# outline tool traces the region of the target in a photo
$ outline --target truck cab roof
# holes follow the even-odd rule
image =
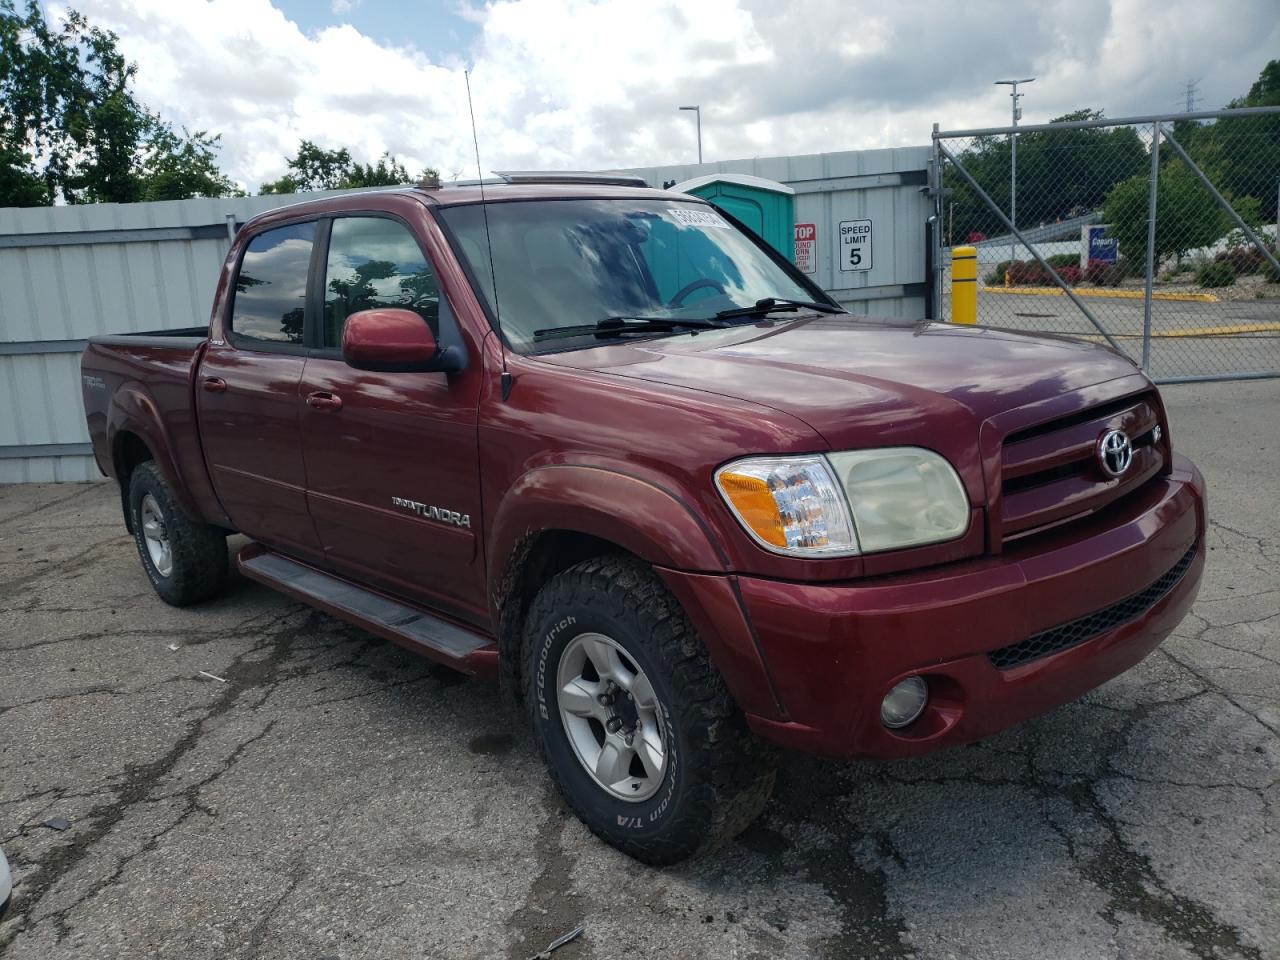
[[[383,206],[391,198],[409,199],[435,207],[447,207],[478,203],[529,200],[605,199],[662,199],[706,203],[701,198],[643,186],[624,185],[604,175],[591,181],[584,176],[579,179],[530,179],[485,181],[483,185],[474,181],[430,187],[407,185],[333,193],[265,211],[249,220],[245,226],[308,215],[320,216],[331,212],[367,209],[370,205]]]

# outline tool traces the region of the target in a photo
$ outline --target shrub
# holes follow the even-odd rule
[[[994,271],[995,283],[1003,285],[1006,279],[1006,272],[1009,266],[1012,261],[1006,260],[998,262]]]
[[[1011,285],[1042,285],[1052,282],[1047,274],[1039,264],[1034,261],[1012,261],[1006,270],[1007,282]]]
[[[1260,272],[1267,263],[1262,251],[1255,245],[1250,244],[1246,246],[1238,246],[1219,253],[1214,258],[1216,262],[1229,264],[1237,275],[1248,275]]]
[[[1052,276],[1037,261],[1013,261],[1006,267],[1009,285],[1056,286]],[[1082,273],[1075,258],[1068,258],[1072,261],[1067,263],[1055,262],[1055,258],[1046,258],[1046,262],[1050,264],[1061,279],[1070,286],[1080,282]]]
[[[1065,253],[1061,254],[1055,254],[1045,258],[1047,263],[1056,270],[1060,272],[1062,267],[1079,266],[1080,258],[1078,254]]]
[[[1264,267],[1262,271],[1263,278],[1267,283],[1280,284],[1280,272],[1273,266],[1269,262],[1264,260]],[[1280,247],[1272,249],[1273,256],[1277,256],[1280,261]]]
[[[1216,288],[1229,286],[1235,283],[1237,275],[1235,268],[1228,261],[1215,259],[1211,261],[1207,261],[1197,266],[1195,272],[1196,281],[1200,286],[1208,288]]]
[[[1088,281],[1096,286],[1117,286],[1128,274],[1128,261],[1119,257],[1116,263],[1112,264],[1102,260],[1090,260],[1086,273]]]
[[[1055,267],[1056,271],[1063,281],[1069,285],[1074,286],[1080,283],[1082,276],[1082,272],[1077,263],[1063,265],[1059,267]]]

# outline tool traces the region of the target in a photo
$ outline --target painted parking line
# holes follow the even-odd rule
[[[1010,287],[988,286],[980,289],[979,293],[990,294],[1047,296],[1063,296],[1062,288],[1055,287]],[[1137,290],[1101,289],[1087,289],[1073,288],[1073,293],[1080,297],[1089,298],[1144,299],[1146,292]],[[1220,302],[1214,294],[1183,292],[1153,292],[1152,300],[1212,303]]]
[[[1209,326],[1181,328],[1175,330],[1163,331],[1157,335],[1163,337],[1187,337],[1210,336],[1250,333],[1273,332],[1280,331],[1280,322],[1261,322],[1219,326]]]
[[[1152,331],[1151,339],[1228,336],[1242,334],[1274,332],[1280,332],[1280,322],[1257,323],[1216,326],[1193,327],[1162,331]],[[1098,333],[1086,332],[1024,330],[1029,333],[1052,333],[1084,339],[1102,341],[1103,337]],[[1111,338],[1118,340],[1141,340],[1144,336],[1140,333],[1131,334],[1111,332]]]

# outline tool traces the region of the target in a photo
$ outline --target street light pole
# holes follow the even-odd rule
[[[1020,98],[1026,94],[1019,94],[1017,90],[1018,85],[1032,82],[1037,78],[1024,78],[1016,80],[1004,80],[996,81],[995,85],[1007,85],[1011,87],[1012,115],[1012,126],[1016,128],[1021,115],[1021,111],[1018,105]],[[1011,131],[1010,135],[1011,157],[1011,179],[1010,222],[1017,227],[1016,204],[1016,131]],[[1011,261],[1015,259],[1016,244],[1011,240],[1010,257]]]
[[[698,164],[702,165],[702,146],[701,137],[700,108],[699,104],[690,106],[681,106],[678,110],[695,112],[697,128],[697,148]]]

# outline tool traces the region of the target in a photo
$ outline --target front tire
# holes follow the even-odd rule
[[[523,644],[524,691],[534,730],[557,786],[578,817],[602,839],[643,862],[662,866],[714,850],[754,821],[771,795],[775,777],[772,749],[752,735],[683,610],[648,567],[629,557],[607,556],[584,561],[549,580],[530,607]]]
[[[158,595],[167,603],[180,607],[210,599],[225,590],[228,574],[226,537],[221,528],[191,520],[180,509],[168,484],[152,460],[136,466],[130,477],[129,486],[130,519],[135,542],[145,571]]]

